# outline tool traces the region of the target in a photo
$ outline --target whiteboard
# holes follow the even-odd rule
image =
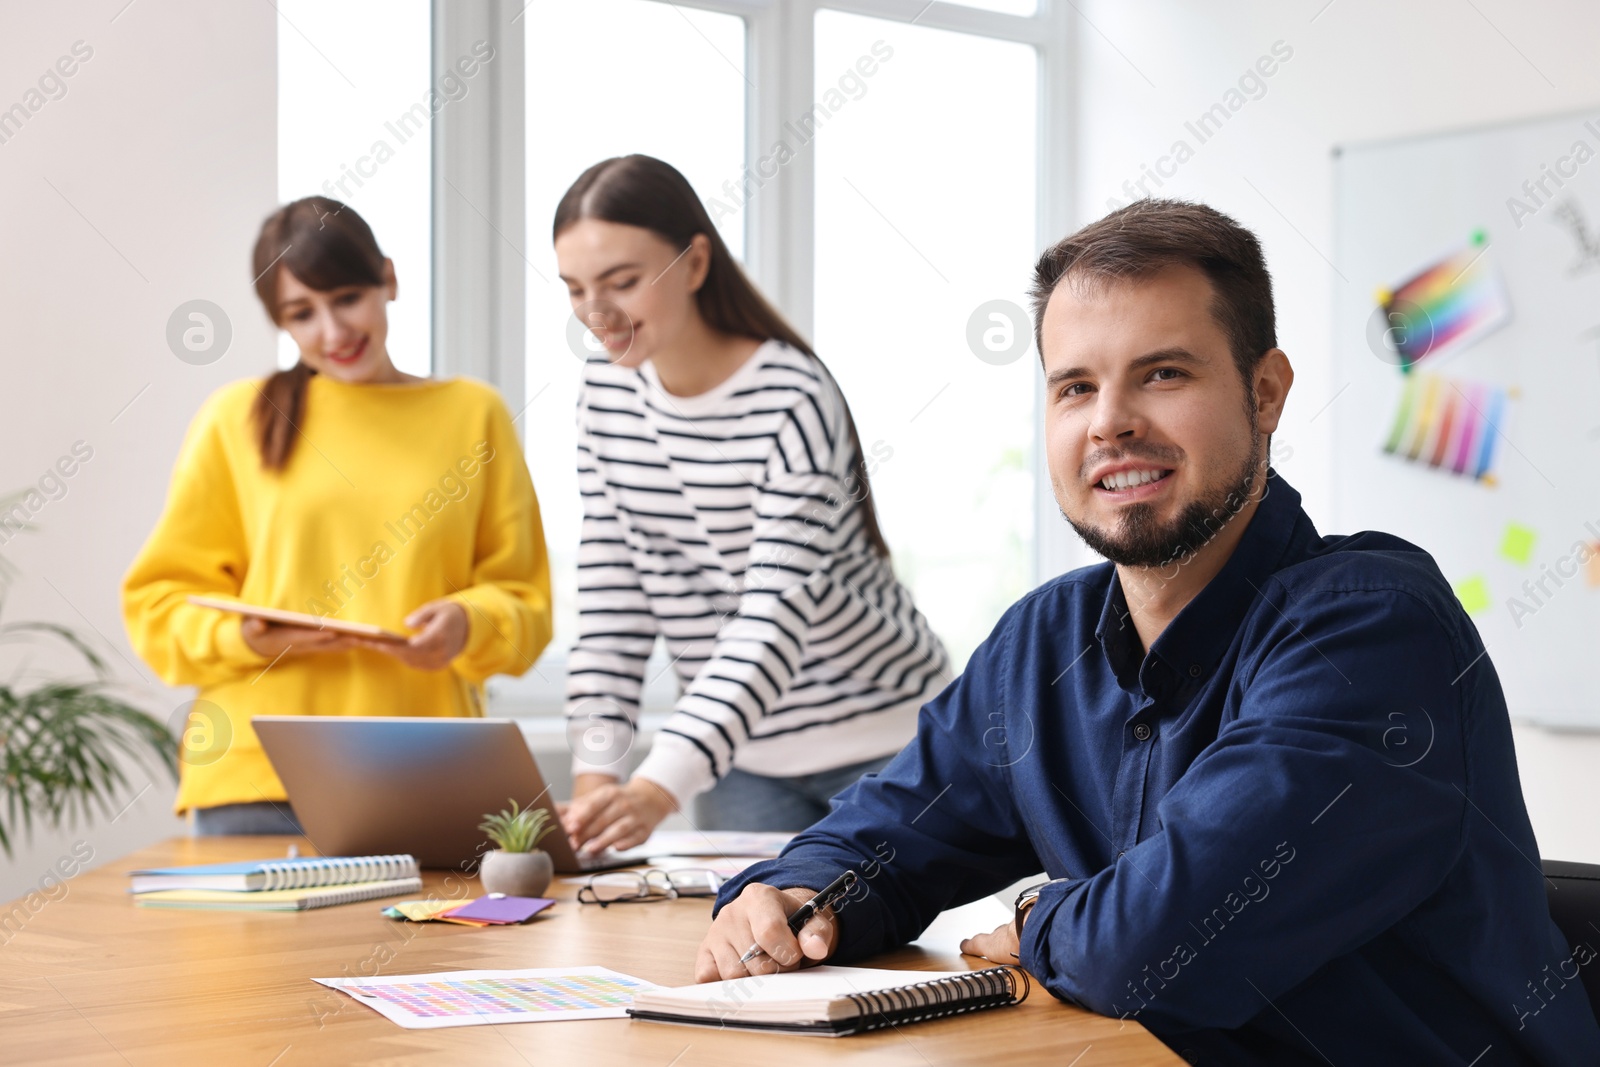
[[[1512,716],[1559,727],[1600,729],[1600,563],[1583,564],[1588,544],[1600,546],[1600,229],[1600,110],[1422,137],[1342,146],[1335,151],[1333,374],[1323,417],[1332,419],[1334,533],[1376,528],[1428,549],[1471,613],[1502,681]],[[1504,389],[1506,413],[1495,434],[1492,482],[1453,472],[1453,446],[1386,453],[1407,379],[1383,330],[1430,327],[1408,308],[1389,318],[1378,305],[1378,289],[1393,288],[1431,262],[1468,247],[1479,229],[1484,233],[1484,263],[1503,280],[1510,320],[1464,347],[1433,351],[1412,366],[1411,373],[1440,380],[1431,417],[1435,431],[1450,417],[1487,435],[1481,414],[1465,401]],[[1406,432],[1419,435],[1420,386]],[[1428,465],[1441,450],[1448,455],[1442,467]],[[1442,400],[1456,403],[1452,417],[1444,414]]]

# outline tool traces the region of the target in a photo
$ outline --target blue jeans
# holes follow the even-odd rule
[[[702,830],[798,832],[809,827],[830,812],[829,799],[866,774],[880,770],[893,758],[892,754],[857,764],[794,777],[770,777],[732,769],[709,791],[696,798],[694,804],[695,826]]]
[[[195,809],[193,835],[199,837],[239,835],[290,835],[303,836],[303,831],[288,802],[250,802]]]

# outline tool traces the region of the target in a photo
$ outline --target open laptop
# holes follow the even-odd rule
[[[251,722],[307,836],[322,855],[343,856],[409,853],[425,868],[450,868],[473,872],[481,853],[491,847],[478,827],[485,815],[506,809],[509,800],[549,811],[552,828],[538,846],[550,855],[556,872],[578,873],[644,863],[644,853],[607,852],[593,857],[579,855],[562,829],[550,793],[518,725],[509,719],[402,717],[255,716]]]

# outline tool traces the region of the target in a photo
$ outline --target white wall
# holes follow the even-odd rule
[[[1276,446],[1294,449],[1277,467],[1304,496],[1306,509],[1320,529],[1330,533],[1330,419],[1315,417],[1343,383],[1330,380],[1330,292],[1335,285],[1368,283],[1362,279],[1342,280],[1332,263],[1332,149],[1336,144],[1467,126],[1589,107],[1600,102],[1600,72],[1589,46],[1600,37],[1600,6],[1582,1],[1436,0],[1248,0],[1199,5],[1177,0],[1090,0],[1080,3],[1081,80],[1079,208],[1085,221],[1105,213],[1108,197],[1128,198],[1121,186],[1184,139],[1195,153],[1152,193],[1201,199],[1237,218],[1260,235],[1275,278],[1280,345],[1289,353],[1298,375]],[[1552,733],[1518,723],[1516,741],[1524,791],[1544,855],[1600,863],[1600,821],[1587,815],[1582,787],[1600,763],[1600,735]],[[1244,104],[1204,144],[1187,128],[1280,40],[1293,52],[1266,81],[1266,93]]]
[[[119,580],[158,514],[181,434],[203,398],[221,383],[272,367],[274,339],[252,293],[249,255],[258,223],[276,204],[275,18],[271,4],[215,4],[199,0],[49,4],[6,0],[0,7],[0,109],[9,107],[79,40],[93,53],[66,82],[66,95],[47,101],[0,148],[0,323],[0,493],[32,484],[79,439],[93,449],[93,457],[66,482],[67,494],[39,511],[36,529],[0,549],[22,571],[4,601],[4,620],[50,620],[77,628],[103,649],[131,698],[165,719],[186,697],[159,685],[127,647],[118,606]],[[133,802],[116,821],[37,835],[0,872],[0,901],[35,887],[56,861],[82,841],[99,864],[182,829],[170,810],[174,789],[170,779],[137,770],[116,806]],[[179,303],[205,298],[224,307],[234,332],[227,354],[208,367],[184,364],[166,346],[166,320]],[[0,670],[13,671],[18,657],[7,651]]]

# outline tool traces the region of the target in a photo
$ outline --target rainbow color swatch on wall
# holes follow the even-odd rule
[[[1497,444],[1515,393],[1501,386],[1455,380],[1433,373],[1413,373],[1403,379],[1398,405],[1383,452],[1413,462],[1493,485]]]
[[[1479,229],[1468,245],[1431,265],[1392,290],[1379,290],[1378,301],[1389,323],[1385,338],[1398,357],[1402,371],[1407,371],[1420,360],[1468,345],[1510,321],[1510,304],[1502,278],[1494,268],[1485,233]]]

